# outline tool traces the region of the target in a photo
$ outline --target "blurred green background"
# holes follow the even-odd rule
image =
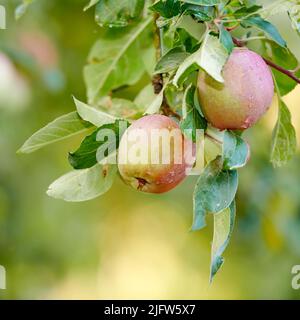
[[[7,268],[7,291],[0,290],[0,299],[129,299],[133,298],[164,299],[300,299],[300,292],[291,288],[291,267],[300,263],[300,169],[298,156],[285,168],[274,170],[269,161],[269,154],[272,129],[276,119],[276,105],[258,125],[247,133],[247,138],[252,147],[252,156],[249,165],[240,171],[240,185],[237,202],[237,222],[232,240],[225,254],[226,262],[212,285],[208,285],[210,256],[210,245],[212,238],[212,222],[203,232],[189,233],[192,217],[192,193],[196,178],[188,178],[179,188],[165,195],[147,195],[135,192],[118,180],[106,195],[93,201],[79,204],[69,204],[49,198],[45,193],[49,184],[61,175],[70,170],[67,159],[67,153],[75,149],[79,142],[78,138],[57,144],[27,156],[16,155],[16,151],[31,134],[57,116],[74,110],[72,94],[85,102],[85,89],[81,72],[90,48],[101,32],[100,28],[94,23],[93,10],[83,13],[83,8],[88,0],[38,0],[20,20],[14,21],[14,10],[19,1],[0,1],[6,7],[8,17],[7,30],[0,30],[0,195],[0,264]],[[300,46],[299,39],[289,26],[285,17],[276,17],[282,33],[287,39],[294,53],[300,58]],[[300,142],[300,87],[285,98],[291,110]]]

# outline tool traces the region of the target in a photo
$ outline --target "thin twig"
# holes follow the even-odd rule
[[[239,19],[231,19],[225,20],[227,19],[223,20],[220,20],[220,22],[227,23],[239,23],[243,20]]]
[[[266,37],[262,36],[252,36],[254,37],[245,38],[242,40],[247,42],[252,41],[259,40],[263,40],[267,39]]]
[[[232,37],[234,44],[239,47],[244,47],[246,45],[245,41],[240,40],[236,38]]]
[[[266,63],[273,68],[286,75],[295,81],[299,84],[300,84],[300,79],[292,72],[282,67],[267,59],[263,58]]]
[[[239,26],[239,24],[235,24],[237,25],[230,27],[226,27],[226,30],[230,32],[231,32],[238,28]]]
[[[155,14],[154,17],[155,32],[154,33],[154,43],[156,51],[156,57],[158,61],[161,58],[163,49],[162,46],[161,31],[159,27],[158,29],[157,22],[158,17],[159,19],[159,14]],[[155,74],[152,79],[152,82],[155,94],[160,94],[163,89],[164,85],[164,81],[163,74]],[[163,95],[163,100],[161,108],[162,113],[167,116],[171,116],[176,118],[180,120],[181,116],[171,109],[164,94]]]
[[[300,84],[300,80],[295,74],[295,73],[282,67],[271,61],[267,59],[263,58],[266,63],[273,68],[286,75],[299,84]],[[247,41],[240,40],[236,38],[233,38],[233,42],[239,47],[243,47],[245,46]]]

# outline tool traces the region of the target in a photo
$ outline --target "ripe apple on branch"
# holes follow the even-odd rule
[[[155,1],[133,0],[121,1],[115,0],[92,1],[86,6],[85,11],[95,6],[95,21],[104,32],[92,47],[87,64],[84,68],[84,79],[87,89],[87,104],[74,98],[76,110],[55,120],[29,138],[20,149],[20,153],[30,153],[50,144],[78,134],[87,133],[78,150],[67,155],[74,170],[55,181],[46,192],[52,197],[74,202],[90,200],[108,191],[119,172],[124,181],[138,191],[153,193],[163,193],[171,190],[181,183],[197,158],[203,156],[203,167],[196,184],[193,196],[194,211],[192,230],[198,230],[204,227],[207,214],[213,214],[215,231],[212,247],[211,280],[223,264],[223,253],[232,235],[235,218],[235,198],[238,186],[238,169],[246,165],[250,157],[250,146],[242,137],[245,130],[255,125],[271,106],[276,88],[278,103],[278,119],[272,138],[271,161],[275,167],[284,165],[292,158],[296,150],[296,136],[289,110],[281,97],[292,91],[300,81],[299,62],[276,27],[270,21],[271,15],[288,14],[293,29],[300,34],[299,25],[299,0],[279,0],[265,6],[259,5],[256,1],[220,0],[159,0]],[[186,146],[183,153],[176,152],[172,138],[166,149],[171,150],[170,163],[158,163],[131,161],[125,163],[121,160],[128,157],[128,145],[134,148],[134,142],[127,137],[136,129],[141,129],[150,143],[143,146],[144,155],[150,154],[152,130],[180,130],[179,143]],[[128,87],[139,90],[139,80],[148,79],[148,84],[131,100],[125,99],[123,93]],[[154,152],[162,155],[166,150],[160,142]],[[180,164],[175,162],[175,157],[182,160]],[[121,127],[121,122],[126,122],[126,128]],[[200,130],[204,135],[199,139]]]

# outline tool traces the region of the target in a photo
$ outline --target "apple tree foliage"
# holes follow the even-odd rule
[[[289,17],[292,28],[300,34],[300,0],[277,0],[264,7],[254,0],[90,0],[83,10],[95,10],[95,23],[104,30],[101,36],[92,46],[83,70],[87,96],[86,103],[74,98],[76,110],[54,120],[31,136],[20,149],[19,153],[31,153],[50,144],[81,134],[87,135],[77,150],[69,154],[68,158],[73,170],[51,184],[47,193],[52,197],[74,202],[90,200],[103,194],[108,191],[117,175],[117,165],[104,165],[96,161],[96,153],[102,144],[96,140],[97,132],[102,128],[110,128],[118,133],[120,120],[125,120],[129,123],[147,114],[164,113],[166,104],[170,115],[179,115],[181,129],[192,129],[191,138],[195,139],[195,129],[205,129],[207,135],[216,135],[216,151],[209,155],[205,154],[206,165],[196,184],[193,197],[194,211],[192,230],[199,230],[204,227],[207,214],[214,214],[214,230],[211,260],[211,280],[223,264],[223,254],[232,233],[235,219],[235,198],[238,186],[238,169],[246,165],[248,154],[248,147],[240,132],[226,131],[221,133],[208,126],[201,110],[196,88],[197,74],[200,69],[204,70],[218,82],[223,82],[222,69],[234,47],[238,44],[250,47],[264,58],[281,67],[273,69],[278,101],[278,120],[273,133],[271,152],[271,162],[277,167],[284,165],[294,155],[296,148],[296,136],[291,120],[291,115],[282,97],[294,89],[300,76],[299,63],[275,25],[269,21],[272,16],[284,14]],[[121,97],[123,89],[137,84],[147,74],[148,83],[132,102]],[[16,9],[16,17],[20,17],[33,1],[26,0]],[[160,79],[160,90],[153,90],[153,84]],[[119,141],[110,152],[116,153]]]

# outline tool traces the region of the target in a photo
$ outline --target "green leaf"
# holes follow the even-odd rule
[[[144,114],[148,114],[149,115],[158,113],[162,105],[164,97],[164,93],[166,89],[169,85],[169,81],[168,79],[164,85],[164,86],[159,94],[155,95],[153,100],[149,102],[149,104]]]
[[[177,31],[178,33],[178,29],[182,29],[186,31],[189,37],[187,37],[187,40],[191,42],[191,37],[195,39],[196,39],[197,43],[201,41],[205,32],[205,26],[204,26],[200,24],[194,19],[191,16],[183,15],[180,20],[177,24]]]
[[[56,119],[38,131],[29,138],[23,145],[17,153],[30,153],[40,149],[44,147],[57,142],[88,131],[93,126],[88,122],[84,121],[80,118],[76,112],[73,112],[62,116]]]
[[[164,89],[157,95],[156,95],[154,99],[148,107],[144,114],[146,115],[157,114],[160,109],[162,105],[163,101],[164,93],[163,94]]]
[[[156,59],[156,51],[154,45],[151,44],[150,46],[145,48],[146,49],[142,49],[142,57],[144,65],[144,67],[149,76],[152,77],[153,75],[157,60]]]
[[[180,110],[182,107],[183,98],[184,94],[184,91],[180,90],[177,89],[171,82],[167,87],[165,91],[165,97],[168,104],[173,110]]]
[[[103,165],[97,164],[93,167],[88,169],[71,171],[54,182],[50,185],[47,194],[51,197],[62,200],[70,202],[81,202],[91,200],[105,193],[110,189],[117,174],[117,165]]]
[[[249,155],[249,148],[246,142],[239,136],[232,132],[228,131],[227,130],[224,134],[223,145],[223,151],[224,169],[231,170],[240,168],[246,165]]]
[[[158,62],[155,68],[155,73],[168,73],[177,69],[180,65],[189,55],[182,47],[175,47],[166,53]]]
[[[262,6],[257,5],[253,5],[249,7],[242,7],[234,12],[235,19],[236,18],[242,18],[247,15],[255,13],[259,10],[262,9]]]
[[[265,58],[270,60],[284,68],[288,70],[293,70],[297,68],[298,62],[296,58],[290,50],[286,48],[281,47],[275,43],[270,41],[263,41],[261,48],[258,49],[259,53]],[[290,92],[296,87],[297,83],[293,80],[281,72],[276,70],[272,70],[280,90],[281,95],[284,96]],[[300,69],[296,74],[296,76],[300,77]]]
[[[167,24],[172,24],[172,22],[176,21],[175,24],[180,23],[180,21],[185,15],[189,15],[193,17],[194,22],[205,22],[213,20],[215,16],[215,11],[213,7],[213,1],[197,1],[197,5],[194,1],[164,0],[159,0],[150,7],[151,10],[159,13],[159,15],[167,20]],[[202,2],[205,5],[201,5]]]
[[[182,7],[185,15],[190,15],[198,22],[205,22],[212,21],[215,17],[215,11],[214,7],[201,6],[187,3]]]
[[[101,127],[102,125],[107,124],[114,123],[117,119],[117,118],[111,115],[99,110],[84,103],[78,100],[74,97],[74,101],[76,105],[77,111],[80,116],[82,119],[91,123],[97,127]]]
[[[140,17],[144,7],[144,0],[99,0],[97,5],[95,13],[96,21],[101,27],[124,27],[137,18]]]
[[[221,157],[218,157],[209,164],[199,178],[195,187],[193,200],[194,206],[194,218],[192,230],[199,230],[206,226],[205,217],[208,212],[213,213],[218,213],[228,208],[233,201],[237,192],[238,182],[238,175],[236,170],[230,171],[222,170],[223,166],[223,161]]]
[[[181,12],[181,4],[179,0],[160,0],[156,2],[153,5],[149,7],[149,9],[158,13],[163,17],[167,19],[169,19],[180,14]]]
[[[131,101],[126,99],[116,98],[112,98],[108,96],[100,100],[98,105],[97,108],[98,109],[114,117],[114,118],[131,119],[136,119],[140,117],[143,113],[145,109],[143,109],[143,106],[138,105]]]
[[[154,89],[152,83],[150,83],[142,89],[135,99],[134,102],[140,109],[147,110],[147,109],[156,98],[158,96],[154,93]]]
[[[252,16],[243,20],[243,24],[244,24],[256,27],[264,32],[268,35],[278,44],[283,47],[287,46],[286,42],[281,36],[277,29],[274,25],[258,16]]]
[[[176,86],[180,85],[187,76],[189,74],[197,69],[202,68],[211,76],[216,80],[220,82],[224,82],[222,74],[222,70],[228,58],[228,54],[226,50],[222,45],[217,38],[207,33],[203,42],[199,50],[194,53],[187,58],[179,67],[175,76],[173,82]]]
[[[180,127],[182,131],[186,130],[190,130],[191,131],[191,135],[186,135],[186,137],[196,143],[197,139],[197,128],[198,130],[200,129],[204,130],[207,124],[204,118],[203,119],[195,108],[192,108],[192,109],[188,111],[186,118],[183,119],[180,124]]]
[[[192,4],[196,5],[207,6],[214,6],[220,4],[221,4],[222,1],[220,0],[180,0],[184,3]]]
[[[125,85],[133,85],[141,78],[145,71],[144,64],[141,53],[141,42],[143,39],[143,34],[152,23],[152,18],[148,18],[137,25],[128,32],[117,35],[112,38],[100,38],[93,47],[89,56],[89,63],[84,69],[84,76],[87,87],[88,101],[91,104],[96,104],[98,99],[105,96],[111,91]]]
[[[234,200],[230,207],[221,212],[214,215],[214,233],[212,247],[211,257],[211,261],[210,282],[211,282],[216,274],[224,263],[224,259],[222,256],[225,250],[228,245],[233,231],[235,220],[236,211],[235,204]]]
[[[220,28],[220,41],[224,47],[227,51],[229,55],[230,55],[234,48],[234,44],[230,32],[225,29],[223,25],[221,25]]]
[[[273,132],[273,136],[271,156],[271,161],[275,167],[280,167],[286,164],[295,154],[297,145],[295,128],[293,126],[291,120],[291,114],[288,108],[284,102],[281,97],[279,88],[277,87],[278,100],[279,108],[278,120]]]
[[[195,90],[194,95],[194,105],[197,110],[203,119],[204,118],[205,118],[204,114],[203,113],[202,107],[200,103],[199,98],[198,90]]]
[[[84,11],[86,11],[98,3],[100,0],[90,0],[90,2],[85,6]]]
[[[191,15],[196,22],[207,22],[212,21],[214,17],[215,11],[213,7],[203,6],[196,5],[190,4],[186,4],[183,6],[184,14],[187,15]]]
[[[215,139],[206,133],[205,135],[204,146],[204,153],[205,163],[208,164],[214,160],[219,156],[222,156],[223,150],[223,143]]]
[[[69,161],[71,165],[74,169],[85,169],[94,166],[98,161],[99,163],[107,157],[112,153],[116,151],[119,146],[120,139],[122,135],[127,128],[129,124],[123,120],[117,121],[115,123],[102,126],[96,130],[90,135],[85,138],[81,144],[79,149],[75,152],[69,154]],[[106,131],[104,130],[110,130],[110,134],[106,136]],[[103,134],[104,136],[101,135],[101,140],[99,134]],[[100,155],[105,155],[101,158]]]
[[[194,97],[196,89],[195,87],[191,85],[186,89],[183,100],[183,118],[180,123],[180,127],[182,131],[186,130],[190,130],[187,132],[191,132],[191,134],[186,137],[194,142],[196,142],[197,134],[197,129],[201,129],[204,130],[207,128],[207,124],[206,120],[202,117],[194,105]]]

